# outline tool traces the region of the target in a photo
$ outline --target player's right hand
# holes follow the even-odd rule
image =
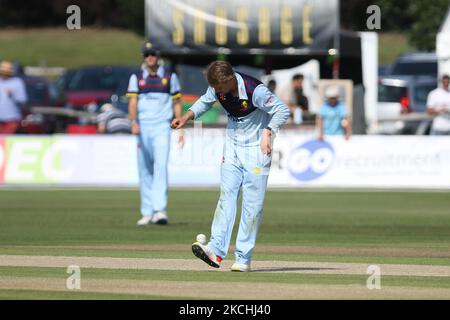
[[[133,135],[138,135],[140,132],[140,128],[138,123],[132,123],[131,130]]]
[[[182,117],[180,118],[176,118],[172,120],[171,127],[173,129],[178,129],[182,128],[186,125],[187,119],[184,118],[186,117]]]

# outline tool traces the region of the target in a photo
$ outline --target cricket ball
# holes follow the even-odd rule
[[[203,234],[198,234],[196,238],[196,241],[203,245],[207,244],[206,243],[206,236]]]

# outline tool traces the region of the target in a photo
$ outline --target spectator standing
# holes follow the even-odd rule
[[[319,132],[319,139],[323,141],[324,135],[340,135],[345,134],[345,137],[348,141],[351,135],[351,123],[350,123],[345,103],[339,99],[340,94],[339,91],[339,87],[335,86],[331,86],[326,89],[325,94],[326,99],[325,103],[321,107],[320,112],[317,118],[317,124]]]
[[[308,113],[309,105],[308,98],[304,95],[303,88],[303,82],[304,78],[303,74],[296,74],[292,77],[291,86],[291,92],[288,98],[287,104],[291,112],[295,124],[300,124],[303,120],[303,119]]]
[[[277,83],[276,85],[276,80],[274,79],[270,79],[268,82],[267,87],[269,90],[271,92],[275,94],[276,87]]]
[[[27,97],[25,85],[22,79],[14,76],[14,68],[12,63],[8,61],[2,61],[0,64],[0,134],[15,134],[20,125],[20,121],[22,120],[22,110],[27,102]]]
[[[447,74],[442,77],[442,87],[439,87],[433,90],[428,94],[427,101],[427,112],[430,114],[435,116],[434,121],[433,119],[430,135],[450,135],[450,90],[449,88],[450,78]]]

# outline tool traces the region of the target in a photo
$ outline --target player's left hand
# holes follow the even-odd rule
[[[261,142],[261,149],[263,153],[264,154],[268,155],[271,154],[272,150],[272,146],[271,131],[267,129],[263,129],[262,133]]]

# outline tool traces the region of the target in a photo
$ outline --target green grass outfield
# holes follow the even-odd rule
[[[168,212],[171,223],[167,226],[151,226],[138,229],[135,224],[139,217],[139,194],[137,190],[58,190],[0,190],[0,243],[4,245],[10,244],[47,245],[82,244],[189,244],[199,232],[208,235],[219,192],[215,190],[170,191]],[[258,244],[265,244],[327,246],[359,246],[448,248],[450,243],[450,193],[414,192],[343,192],[285,191],[267,192],[263,221],[260,230]]]
[[[257,243],[263,249],[255,251],[254,260],[300,261],[321,262],[450,266],[450,192],[341,191],[287,190],[270,190],[266,197],[264,216]],[[218,195],[218,190],[171,190],[169,196],[169,225],[140,227],[134,225],[139,218],[139,190],[70,190],[44,190],[0,189],[0,255],[104,257],[163,259],[194,259],[189,247],[199,232],[209,236],[210,226]],[[85,268],[82,276],[94,279],[168,281],[243,282],[313,285],[365,285],[366,276],[360,275],[251,273],[244,275],[225,272],[200,271],[107,269]],[[156,294],[126,294],[98,292],[78,292],[73,294],[51,290],[3,289],[0,284],[0,299],[64,299],[69,298],[80,299],[168,299],[183,299],[187,297],[177,295],[163,296]],[[410,288],[450,288],[450,279],[445,277],[391,276],[385,275],[382,286]],[[0,277],[35,278],[66,278],[65,268],[35,267],[4,267],[0,268]],[[272,250],[278,246],[282,248],[301,248],[293,252]],[[160,245],[159,250],[147,250],[145,245]],[[230,261],[234,257],[231,251],[227,257]],[[173,247],[164,251],[164,245]]]

